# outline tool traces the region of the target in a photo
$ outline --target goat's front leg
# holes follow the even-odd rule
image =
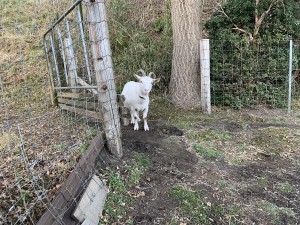
[[[138,109],[133,108],[130,110],[131,118],[131,124],[135,124],[135,120],[137,120],[137,122],[141,121],[138,114]]]
[[[134,109],[132,110],[131,111],[131,123],[134,124],[134,130],[139,130],[139,128],[138,121],[140,120],[138,116],[138,112]]]
[[[130,110],[131,120],[131,124],[134,124],[135,123],[134,114],[134,110]]]
[[[145,131],[149,131],[149,127],[148,126],[147,121],[148,107],[144,109],[143,114],[144,125],[144,129]]]

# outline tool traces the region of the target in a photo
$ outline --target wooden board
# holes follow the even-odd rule
[[[79,100],[69,99],[58,97],[57,99],[58,103],[63,103],[63,104],[72,106],[77,108],[81,108],[94,111],[99,111],[98,102],[83,101]]]
[[[91,111],[83,109],[76,108],[72,106],[70,106],[63,104],[58,104],[61,109],[69,111],[79,115],[92,118],[100,120],[102,120],[101,114],[99,112]]]
[[[96,160],[100,153],[100,151],[104,149],[104,141],[101,135],[97,135],[92,141],[86,152],[84,153],[79,161],[71,173],[63,184],[61,188],[57,193],[53,201],[48,206],[46,211],[38,221],[37,225],[46,225],[63,224],[74,225],[79,223],[71,217],[77,204],[75,203],[79,201],[82,191],[86,184],[86,180],[89,179],[90,175],[94,173],[94,168]]]
[[[92,94],[84,93],[80,93],[64,92],[57,92],[57,97],[69,98],[78,99],[85,98],[89,98],[93,96]]]
[[[80,225],[98,225],[98,223],[94,223],[90,221],[92,220],[89,220],[88,218],[86,219],[85,219],[83,223]]]
[[[104,182],[100,180],[99,176],[94,175],[93,176],[88,185],[73,214],[73,215],[79,222],[83,223],[86,219],[93,224],[98,224],[100,219],[100,214],[102,213],[108,189]]]

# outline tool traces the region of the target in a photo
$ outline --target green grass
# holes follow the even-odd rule
[[[119,174],[115,171],[111,171],[109,174],[108,181],[109,193],[106,200],[105,207],[105,212],[107,215],[107,217],[102,218],[99,224],[107,224],[107,222],[113,222],[118,221],[118,218],[125,218],[126,221],[127,212],[126,212],[131,202],[131,199],[128,193],[128,189],[124,180],[120,174]]]
[[[134,158],[126,163],[126,168],[128,172],[128,184],[129,186],[133,186],[137,185],[140,181],[141,178],[144,173],[144,172],[150,165],[150,161],[143,154],[135,152],[134,154]]]
[[[108,178],[108,182],[109,192],[106,200],[105,207],[105,216],[101,219],[100,224],[111,224],[117,221],[122,224],[133,224],[133,221],[128,217],[127,213],[130,207],[133,200],[133,197],[129,191],[135,186],[139,184],[140,180],[144,173],[146,169],[150,166],[150,162],[148,158],[144,154],[140,153],[134,152],[133,158],[125,162],[126,173],[121,173],[117,171],[113,170],[109,172]]]
[[[283,182],[285,183],[277,183],[275,187],[276,189],[284,193],[291,193],[294,189],[294,187],[290,184],[287,182]]]
[[[259,177],[258,179],[257,177],[257,182],[259,185],[264,187],[265,186],[268,184],[268,180],[267,179],[263,177]]]
[[[188,139],[200,142],[205,141],[223,141],[230,140],[232,139],[232,135],[230,132],[224,131],[216,131],[208,129],[204,131],[189,131],[187,135]]]
[[[228,182],[225,180],[218,180],[217,182],[217,186],[221,188],[225,188],[229,186]]]
[[[197,154],[201,156],[205,159],[209,159],[222,157],[223,155],[223,153],[219,151],[212,149],[203,147],[203,146],[199,144],[195,144],[194,143],[193,148],[196,152]]]
[[[83,143],[78,149],[78,150],[81,154],[85,152],[86,152],[87,148],[88,150],[89,144],[87,143]]]
[[[292,151],[300,145],[299,131],[298,130],[282,127],[269,127],[267,128],[263,128],[259,129],[259,133],[256,134],[252,140],[254,145],[261,148],[265,151],[271,154],[275,154],[278,155],[282,154],[286,154]]]
[[[293,210],[289,208],[279,207],[277,205],[267,202],[268,203],[257,204],[257,207],[263,211],[272,218],[274,224],[276,224],[278,221],[278,217],[282,214],[284,214],[288,216],[293,217],[295,216],[295,212]]]
[[[205,197],[200,191],[195,191],[189,188],[178,185],[173,187],[171,193],[170,191],[170,196],[178,200],[180,206],[179,210],[181,215],[188,218],[191,224],[200,224],[204,225],[212,223],[214,217],[220,216],[224,214],[224,209],[220,205],[213,203],[209,202]]]

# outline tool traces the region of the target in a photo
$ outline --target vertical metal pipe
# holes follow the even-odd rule
[[[63,59],[64,71],[67,85],[69,84],[68,77],[67,69],[67,65],[65,56],[64,47],[62,36],[60,30],[57,28],[56,27],[56,31],[58,35],[59,40],[60,40],[62,55]]]
[[[288,114],[292,113],[291,112],[291,107],[292,91],[292,71],[293,61],[292,63],[293,59],[293,42],[291,39],[289,43],[290,44],[289,47],[289,70],[288,87]]]
[[[73,50],[74,49],[73,46],[72,38],[71,35],[70,31],[69,22],[66,18],[65,20],[66,28],[69,40],[70,40],[70,46]],[[77,73],[75,73],[76,82],[77,84],[77,77],[78,79]],[[74,55],[75,57],[75,54]],[[75,62],[75,59],[74,60]]]
[[[46,57],[47,65],[49,73],[48,80],[49,78],[49,85],[50,97],[51,103],[54,107],[55,103],[56,105],[55,100],[54,88],[53,75],[51,65],[48,53],[49,53],[48,49],[47,44],[46,36],[44,36],[44,48]]]
[[[56,52],[52,36],[53,34],[53,30],[50,35],[50,41],[52,49],[53,55],[55,66],[58,83],[58,86],[61,87],[61,82],[59,72],[58,64],[56,56]]]
[[[91,75],[89,66],[89,62],[86,46],[84,35],[84,32],[82,22],[82,16],[79,8],[77,9],[78,19],[80,30],[82,42],[84,53],[86,65],[86,67],[88,75],[89,84],[91,84]]]

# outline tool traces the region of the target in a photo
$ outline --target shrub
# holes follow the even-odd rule
[[[211,61],[212,67],[211,74],[212,96],[214,103],[230,106],[236,108],[256,106],[263,103],[275,107],[280,107],[284,106],[287,96],[287,82],[289,53],[288,48],[290,38],[296,39],[300,37],[300,18],[299,13],[300,7],[296,0],[285,0],[281,1],[275,5],[264,19],[257,35],[254,35],[255,23],[254,15],[256,6],[254,0],[228,0],[226,4],[222,6],[221,10],[217,11],[205,25],[211,40]],[[271,0],[261,1],[257,8],[259,16],[269,7]],[[254,39],[249,38],[251,32]],[[295,60],[300,57],[295,55]]]
[[[130,1],[124,0],[111,0],[108,8],[109,12],[109,23],[111,43],[113,53],[114,67],[117,77],[119,92],[125,82],[133,79],[133,75],[137,70],[141,68],[147,72],[153,71],[157,76],[161,77],[160,88],[167,86],[170,77],[172,54],[172,41],[171,18],[170,5],[168,0],[167,0],[160,4],[165,5],[165,10],[160,14],[155,14],[152,19],[154,21],[147,21],[147,27],[142,23],[139,18],[134,18],[140,15],[139,11],[142,6],[130,4]]]

